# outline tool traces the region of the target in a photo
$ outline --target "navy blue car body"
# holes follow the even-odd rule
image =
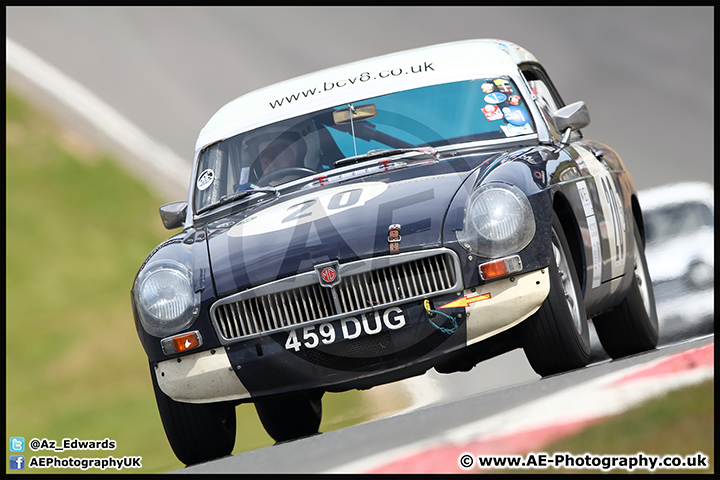
[[[253,401],[268,433],[279,442],[318,432],[323,392],[372,387],[436,369],[442,372],[466,370],[485,359],[522,346],[536,372],[546,375],[584,366],[589,358],[588,317],[593,319],[604,347],[614,358],[654,347],[658,336],[653,294],[643,252],[643,221],[633,181],[619,156],[605,145],[583,139],[579,130],[590,122],[583,102],[565,105],[539,62],[523,48],[498,40],[477,40],[414,50],[320,72],[249,94],[225,106],[204,128],[198,140],[190,199],[160,208],[167,228],[184,228],[153,251],[139,270],[131,295],[137,331],[149,360],[158,404],[168,438],[179,459],[189,464],[228,454],[234,443],[234,405]]]

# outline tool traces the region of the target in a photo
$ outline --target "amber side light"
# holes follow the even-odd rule
[[[504,258],[481,264],[478,268],[482,279],[485,280],[496,278],[513,273],[517,273],[522,271],[522,263],[518,255]]]

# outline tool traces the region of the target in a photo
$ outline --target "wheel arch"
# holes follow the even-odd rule
[[[631,204],[632,214],[636,225],[639,230],[640,236],[642,240],[643,248],[646,244],[646,239],[645,228],[642,211],[637,195],[633,194],[631,198]]]
[[[586,283],[584,249],[579,225],[572,208],[568,200],[562,192],[558,191],[553,198],[553,210],[559,219],[570,248],[574,266],[579,280],[581,289],[584,295],[586,288]]]

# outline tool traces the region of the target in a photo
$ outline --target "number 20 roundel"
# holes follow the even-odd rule
[[[245,237],[279,231],[294,227],[358,207],[362,207],[370,200],[382,194],[387,188],[387,184],[380,182],[370,182],[359,185],[355,185],[322,189],[317,192],[268,208],[259,215],[234,226],[229,230],[228,235],[232,237]]]

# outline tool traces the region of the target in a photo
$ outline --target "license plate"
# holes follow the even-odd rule
[[[397,330],[406,325],[406,320],[402,310],[397,307],[391,307],[382,312],[374,312],[360,315],[356,317],[349,317],[336,321],[309,325],[293,329],[288,332],[288,337],[285,343],[285,349],[298,351],[303,347],[307,349],[313,349],[321,345],[330,345],[338,341],[353,340],[363,335],[375,335],[385,330]]]

